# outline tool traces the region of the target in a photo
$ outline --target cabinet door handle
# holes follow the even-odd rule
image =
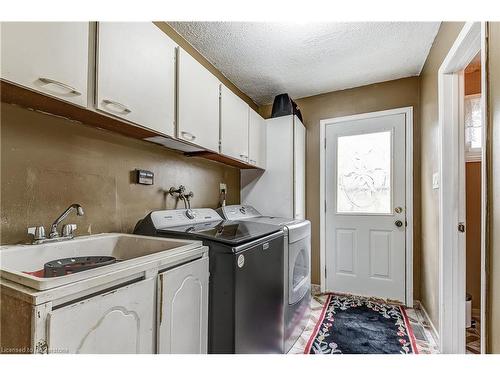
[[[120,109],[122,113],[127,114],[131,113],[131,110],[124,105],[118,102],[112,100],[106,99],[102,99],[103,103],[107,105],[112,105],[119,108]]]
[[[254,164],[256,164],[256,160],[251,159],[249,160],[250,164],[256,165]]]
[[[245,159],[243,160],[248,160],[248,156],[244,154],[240,154],[240,158]]]
[[[196,136],[191,133],[185,131],[181,131],[181,136],[185,139],[192,141],[196,139]]]
[[[39,77],[39,81],[40,81],[45,84],[53,84],[65,89],[68,90],[69,93],[77,96],[81,95],[81,93],[71,86],[55,80],[49,78],[43,77]]]

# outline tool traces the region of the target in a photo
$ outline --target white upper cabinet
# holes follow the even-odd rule
[[[294,155],[293,162],[294,174],[293,172],[294,180],[294,219],[305,219],[305,196],[306,174],[306,131],[305,127],[298,117],[294,115],[293,119],[294,129],[293,128],[294,136]]]
[[[99,110],[127,120],[169,136],[175,136],[175,58],[177,45],[156,26],[150,22],[99,22],[98,27],[97,68],[97,94],[96,103]]]
[[[85,22],[1,22],[1,77],[6,80],[83,107],[87,106],[88,66],[89,62],[89,23]]]
[[[219,152],[219,80],[185,51],[179,47],[178,62],[178,118],[177,137],[183,140],[215,152]]]
[[[220,103],[221,117],[221,153],[228,156],[241,160],[246,163],[249,162],[248,144],[249,110],[249,105],[222,84],[221,87],[221,99]]]
[[[265,169],[266,165],[266,127],[265,120],[255,111],[251,108],[249,108],[249,135],[248,139],[249,157],[249,164]]]

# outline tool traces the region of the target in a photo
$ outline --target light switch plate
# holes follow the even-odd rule
[[[222,193],[224,191],[227,195],[227,187],[225,183],[220,183],[220,185],[219,192]]]
[[[435,189],[439,189],[439,174],[437,173],[433,173],[432,178],[432,188]]]

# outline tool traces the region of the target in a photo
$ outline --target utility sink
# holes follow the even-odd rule
[[[110,233],[78,237],[71,240],[34,245],[16,245],[0,247],[0,277],[39,290],[45,290],[119,270],[143,263],[158,260],[167,256],[178,254],[201,246],[201,241],[180,240],[127,234]],[[38,276],[46,263],[59,259],[85,256],[108,256],[116,258],[117,262],[115,263],[79,272],[61,276],[47,278]]]

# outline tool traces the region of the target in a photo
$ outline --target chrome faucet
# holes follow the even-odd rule
[[[45,237],[45,230],[43,226],[39,226],[28,228],[28,233],[33,235],[32,244],[38,244],[48,242],[67,240],[74,238],[74,232],[77,228],[76,224],[67,224],[62,227],[61,235],[58,233],[57,228],[60,223],[73,211],[76,210],[76,214],[79,216],[83,216],[84,214],[83,208],[78,204],[72,204],[55,220],[51,226],[51,230],[48,237],[49,238]]]
[[[51,231],[49,234],[49,238],[56,238],[60,236],[57,230],[58,225],[75,209],[78,216],[83,216],[84,214],[83,208],[78,204],[72,204],[54,221],[51,227]],[[72,227],[67,228],[67,225],[64,225],[62,232],[62,236],[72,235]],[[72,224],[69,225],[74,225],[76,230],[76,225]]]
[[[195,214],[191,208],[191,200],[194,196],[194,194],[191,190],[189,193],[186,193],[186,188],[182,185],[180,185],[179,188],[171,187],[168,192],[171,195],[175,197],[176,193],[177,195],[177,199],[179,199],[183,201],[185,208],[185,212],[186,216],[190,219],[194,219],[195,218]]]

